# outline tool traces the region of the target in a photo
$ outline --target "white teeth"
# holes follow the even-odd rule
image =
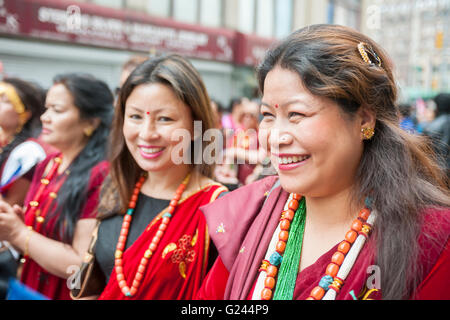
[[[151,154],[156,153],[157,153],[163,150],[163,148],[146,148],[142,147],[141,150],[145,153]]]
[[[291,157],[278,157],[278,162],[282,164],[288,164],[300,162],[305,160],[309,157],[307,156],[293,156]]]

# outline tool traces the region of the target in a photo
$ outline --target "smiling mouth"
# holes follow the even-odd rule
[[[151,155],[152,154],[156,154],[162,151],[165,148],[154,148],[140,147],[140,149],[143,153]]]
[[[305,155],[303,156],[281,156],[283,157],[278,156],[277,159],[279,164],[289,164],[298,163],[306,160],[311,157],[309,155]]]

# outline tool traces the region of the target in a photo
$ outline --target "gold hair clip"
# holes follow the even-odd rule
[[[381,60],[377,54],[376,54],[372,48],[365,43],[364,42],[360,42],[357,47],[360,54],[365,63],[372,65],[375,64],[381,67]],[[369,58],[369,54],[370,54],[372,58],[377,62],[375,63]]]

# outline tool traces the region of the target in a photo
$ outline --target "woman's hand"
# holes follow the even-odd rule
[[[0,200],[0,241],[7,241],[14,245],[15,240],[19,237],[21,233],[27,230],[26,226],[24,222],[24,213],[21,207],[17,205],[11,206],[7,202]]]

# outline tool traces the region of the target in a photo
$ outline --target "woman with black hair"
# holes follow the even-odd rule
[[[16,78],[8,78],[0,82],[0,193],[2,198],[7,202],[11,204],[18,204],[22,205],[31,181],[35,165],[46,157],[46,149],[44,145],[36,140],[41,128],[40,117],[44,110],[44,95],[38,87],[26,81]]]
[[[23,265],[21,280],[26,285],[52,299],[70,299],[69,290],[65,279],[69,277],[73,271],[71,266],[79,266],[87,249],[94,226],[99,188],[108,172],[108,163],[104,161],[110,124],[113,112],[113,96],[105,83],[89,75],[81,74],[66,74],[55,77],[53,85],[48,92],[45,105],[46,110],[41,119],[43,125],[42,139],[60,151],[49,156],[37,167],[25,202],[27,207],[24,211],[17,205],[11,206],[4,202],[0,202],[0,240],[7,240],[23,254],[21,261]],[[20,218],[24,214],[24,220]]]

